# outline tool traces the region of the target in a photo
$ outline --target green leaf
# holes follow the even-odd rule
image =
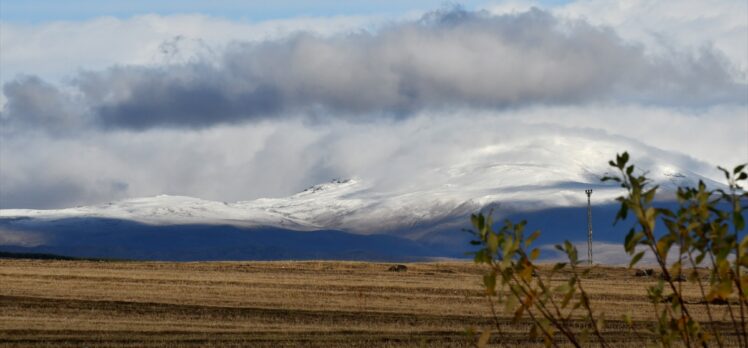
[[[672,265],[670,270],[670,274],[674,277],[677,277],[681,275],[682,269],[682,264],[680,260],[679,261],[675,261]]]
[[[733,223],[735,227],[738,231],[742,231],[745,227],[745,222],[744,218],[741,213],[735,213],[737,214],[733,214]]]
[[[480,231],[483,227],[484,218],[482,214],[477,214],[479,215],[473,214],[471,216],[471,221],[475,228]]]
[[[695,262],[697,265],[701,264],[704,259],[707,255],[705,253],[701,253],[695,257]]]
[[[614,221],[614,226],[618,221],[622,221],[626,220],[628,213],[628,206],[626,203],[622,203],[620,207],[619,211],[618,211]]]
[[[488,233],[487,237],[487,241],[486,243],[487,247],[491,254],[492,255],[495,253],[498,248],[499,242],[499,236],[495,233]]]
[[[628,162],[629,158],[629,154],[627,152],[623,152],[621,156],[621,164],[624,165]]]
[[[569,291],[570,287],[571,286],[567,283],[564,283],[554,288],[554,291],[557,293],[561,293],[565,294]]]
[[[656,245],[656,249],[661,259],[665,260],[667,258],[667,254],[671,247],[673,242],[668,238],[663,237],[658,241]]]
[[[632,325],[633,325],[632,317],[630,313],[628,313],[623,315],[623,321],[627,324],[631,326]]]
[[[574,294],[575,293],[574,288],[571,288],[564,296],[561,303],[561,307],[564,308],[568,305]]]
[[[652,203],[653,199],[654,201],[654,196],[657,191],[655,188],[653,188],[644,193],[644,201],[647,203]]]
[[[474,259],[475,263],[481,263],[490,264],[492,261],[492,257],[488,254],[486,249],[481,249],[475,253],[475,257]]]
[[[644,255],[645,252],[643,251],[636,253],[632,259],[631,260],[628,267],[631,268],[637,263],[639,262]]]
[[[746,164],[743,164],[736,166],[733,171],[733,174],[737,174],[743,170],[746,166]]]
[[[483,279],[485,288],[488,295],[494,295],[495,293],[496,281],[496,274],[492,272],[492,273],[484,275]]]
[[[718,166],[718,169],[723,172],[727,181],[731,180],[730,179],[730,172],[724,168],[723,168],[720,166]]]
[[[630,254],[634,253],[636,245],[642,240],[645,236],[643,232],[635,232],[633,228],[632,228],[626,238],[626,240],[624,246],[626,252]]]
[[[505,306],[505,310],[506,312],[510,312],[514,311],[517,306],[519,305],[517,298],[514,296],[508,296],[506,297]]]
[[[633,228],[631,229],[630,229],[625,238],[624,243],[624,247],[628,253],[630,248],[631,250],[631,241],[634,235],[635,231]]]

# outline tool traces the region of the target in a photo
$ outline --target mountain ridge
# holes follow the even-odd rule
[[[593,216],[597,240],[618,241],[619,231],[610,226],[615,210],[615,198],[623,193],[617,184],[598,180],[609,171],[603,151],[581,156],[593,145],[581,141],[565,142],[545,139],[558,147],[512,149],[493,146],[468,154],[458,162],[446,167],[436,167],[419,172],[422,177],[388,178],[385,183],[356,176],[340,178],[314,185],[289,196],[227,202],[175,195],[159,195],[70,208],[45,210],[23,209],[0,209],[0,250],[21,252],[41,252],[82,257],[109,257],[102,249],[126,257],[119,245],[125,243],[131,246],[130,252],[151,259],[199,259],[204,256],[249,259],[262,259],[293,256],[326,258],[351,257],[388,257],[399,258],[417,255],[433,257],[460,257],[465,255],[470,236],[461,230],[469,228],[468,215],[480,211],[494,211],[495,222],[505,218],[529,220],[528,228],[544,230],[543,243],[554,243],[564,239],[583,240],[586,233],[586,189],[592,189]],[[689,158],[653,151],[642,161],[649,177],[665,191],[704,180],[712,187],[719,184],[687,168]],[[261,234],[269,230],[290,239],[286,243],[304,247],[287,249],[274,247],[275,255],[263,247]],[[336,244],[341,250],[327,249],[326,231],[338,231],[343,239],[356,241],[361,248]],[[147,244],[165,235],[184,245],[178,253],[166,242],[158,242],[156,250]],[[381,237],[393,237],[386,248],[369,248],[364,240]],[[381,256],[386,249],[399,250],[397,255]],[[81,246],[78,240],[100,241]],[[533,154],[517,157],[517,151]],[[672,196],[667,191],[661,197]]]

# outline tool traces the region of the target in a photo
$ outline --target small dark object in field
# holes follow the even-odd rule
[[[715,298],[707,302],[711,303],[709,304],[722,305],[726,305],[729,303],[728,300],[720,298]]]
[[[687,280],[685,275],[681,274],[680,274],[674,278],[673,281],[678,282],[682,282]],[[668,280],[664,273],[660,275],[660,278],[667,281]]]
[[[672,293],[661,298],[660,302],[663,303],[672,303],[674,299],[674,297]]]
[[[637,270],[635,274],[635,276],[639,277],[650,276],[650,277],[654,275],[654,270],[652,269],[647,269],[643,270]]]
[[[393,272],[402,272],[407,271],[407,266],[400,264],[396,265],[394,265],[390,267],[389,267],[388,271]]]
[[[539,277],[539,275],[537,271],[535,270],[532,271],[532,276],[535,277]]]

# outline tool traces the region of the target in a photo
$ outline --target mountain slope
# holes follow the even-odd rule
[[[199,259],[219,257],[231,258],[233,247],[240,244],[247,250],[264,245],[260,236],[274,233],[289,238],[287,245],[303,245],[267,256],[265,251],[234,254],[240,258],[338,258],[345,254],[354,259],[357,249],[360,257],[368,252],[387,258],[379,248],[355,249],[352,235],[371,236],[386,234],[395,238],[389,247],[399,250],[398,257],[407,256],[404,249],[413,248],[412,256],[461,256],[469,235],[458,232],[466,226],[469,213],[496,207],[497,218],[510,217],[517,219],[532,216],[538,227],[544,227],[547,243],[564,239],[583,240],[576,233],[585,231],[586,214],[579,208],[586,205],[585,189],[592,188],[595,213],[597,235],[605,240],[618,240],[613,229],[605,227],[612,219],[613,199],[622,192],[616,185],[600,183],[599,178],[607,172],[608,153],[627,144],[645,155],[636,161],[649,170],[647,174],[667,192],[678,186],[704,180],[713,186],[719,185],[689,168],[705,168],[704,164],[685,156],[665,152],[626,140],[583,137],[569,138],[550,137],[507,146],[499,144],[481,147],[453,161],[451,165],[420,169],[419,177],[372,179],[357,177],[320,184],[288,197],[260,199],[227,203],[182,196],[159,195],[154,197],[138,198],[97,205],[54,210],[0,209],[0,247],[39,248],[38,252],[56,252],[64,247],[72,256],[103,257],[114,255],[151,258],[160,254],[167,259]],[[325,248],[327,237],[334,230],[353,245],[339,244],[335,250]],[[173,238],[174,244],[195,244],[182,249],[182,254],[170,254],[173,250],[167,240],[153,240],[154,236]],[[94,252],[84,251],[82,244],[71,244],[70,239],[87,241],[86,248],[103,250]],[[314,233],[321,238],[306,240],[304,233]],[[202,254],[197,251],[201,245],[212,251]],[[130,245],[127,253],[116,245]]]

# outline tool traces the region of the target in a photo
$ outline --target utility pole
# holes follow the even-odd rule
[[[588,265],[592,265],[593,260],[592,247],[592,230],[591,207],[591,195],[593,191],[592,189],[586,189],[585,192],[588,198],[588,207],[587,211],[588,225],[588,242],[587,240],[588,248]]]

